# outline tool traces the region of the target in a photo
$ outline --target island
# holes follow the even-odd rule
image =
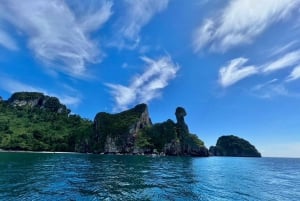
[[[139,104],[128,110],[113,114],[102,112],[97,113],[93,121],[83,118],[76,114],[72,114],[70,109],[63,105],[58,98],[49,96],[39,92],[15,92],[7,101],[0,97],[0,149],[4,150],[27,151],[73,152],[101,154],[123,154],[142,155],[146,154],[178,156],[196,156],[200,157],[215,156],[260,156],[253,145],[236,137],[224,137],[219,138],[216,147],[211,147],[209,151],[202,140],[195,134],[190,133],[188,126],[185,121],[186,111],[183,107],[176,107],[175,112],[176,122],[170,119],[163,122],[156,123],[152,123],[149,113],[147,104]]]
[[[251,144],[246,140],[233,135],[230,135],[226,136],[221,136],[217,141],[216,146],[211,146],[209,149],[210,155],[215,156],[219,156],[246,157],[261,157],[261,155],[253,145]]]

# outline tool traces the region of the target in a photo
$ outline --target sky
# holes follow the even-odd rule
[[[256,146],[263,156],[300,157],[300,0],[188,0],[84,0],[2,0],[0,6],[0,95],[4,99],[8,99],[12,93],[20,91],[38,91],[50,96],[56,96],[75,113],[92,120],[99,111],[115,113],[131,108],[140,103],[147,103],[151,118],[154,123],[171,119],[176,120],[174,115],[176,107],[181,106],[186,109],[187,115],[185,119],[191,133],[197,134],[205,143],[207,147],[214,145],[220,136],[233,134],[243,138]]]

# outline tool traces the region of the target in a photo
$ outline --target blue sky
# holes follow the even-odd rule
[[[56,96],[74,112],[92,120],[99,111],[118,112],[143,102],[148,104],[152,122],[160,122],[170,118],[175,120],[174,112],[177,106],[183,106],[187,111],[186,121],[192,133],[196,133],[209,146],[215,144],[218,136],[232,134],[245,138],[255,145],[264,156],[281,156],[300,157],[300,0],[217,0],[213,1],[203,0],[139,0],[107,1],[85,0],[29,0],[25,1],[11,0],[2,0],[0,8],[0,94],[5,100],[15,91],[40,91],[48,95]]]

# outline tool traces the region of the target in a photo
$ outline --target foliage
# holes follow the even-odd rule
[[[60,104],[58,99],[53,97],[48,97],[45,103],[45,109],[34,107],[26,107],[12,106],[10,101],[17,99],[20,100],[44,99],[46,98],[40,93],[27,93],[23,92],[13,94],[9,101],[0,101],[0,148],[10,150],[22,150],[45,151],[76,151],[83,152],[88,151],[88,145],[90,137],[92,133],[92,122],[88,120],[84,119],[77,115],[68,115],[68,113],[58,113],[58,108],[66,108],[65,106]]]
[[[141,119],[141,114],[147,110],[146,104],[141,104],[129,110],[116,114],[112,114],[101,112],[96,115],[94,122],[82,118],[78,115],[69,115],[70,111],[55,97],[46,96],[41,93],[31,92],[20,92],[15,94],[7,101],[0,101],[0,148],[10,150],[54,151],[63,151],[92,152],[96,153],[103,152],[106,145],[107,137],[114,139],[116,146],[125,152],[129,152],[135,147],[152,151],[155,149],[162,153],[167,144],[177,143],[181,143],[183,147],[187,146],[191,150],[197,150],[205,145],[195,134],[189,134],[183,118],[186,114],[183,108],[179,108],[177,112],[181,121],[177,124],[170,120],[150,126],[146,127],[145,122],[137,124]],[[186,153],[182,148],[181,153]]]
[[[154,146],[151,142],[150,144],[150,140],[151,140],[149,136],[146,135],[146,132],[140,131],[137,136],[136,138],[136,142],[135,142],[137,147],[142,148],[146,148],[144,149],[150,148],[151,150]]]
[[[17,92],[13,94],[12,95],[9,99],[8,101],[11,102],[15,100],[24,100],[26,101],[35,99],[39,99],[44,97],[43,93],[35,92]]]
[[[186,140],[185,138],[187,144],[188,144],[193,148],[197,148],[203,146],[204,146],[204,142],[198,138],[199,137],[195,134],[189,134],[186,138]]]
[[[49,97],[51,98],[47,99],[44,105],[45,108],[50,110],[50,111],[54,112],[58,111],[61,105],[59,101],[56,97]]]
[[[129,131],[131,126],[135,124],[139,119],[140,116],[142,112],[144,112],[147,106],[144,104],[140,104],[133,108],[132,109],[115,114],[110,114],[103,112],[98,113],[95,118],[95,138],[96,138],[93,145],[93,149],[97,152],[102,152],[104,149],[105,142],[107,137],[108,136],[112,138],[117,138],[117,145],[120,146],[124,146],[129,136]]]
[[[143,147],[139,141],[138,140],[137,146],[141,147],[142,148],[149,148],[153,149],[154,148],[158,150],[159,152],[163,151],[165,144],[169,143],[173,140],[177,138],[176,129],[176,124],[170,119],[165,122],[155,124],[151,127],[145,128],[141,133],[140,138],[141,136],[144,141],[145,145]]]
[[[33,108],[33,107],[47,110],[52,112],[56,112],[69,114],[70,110],[66,108],[66,106],[60,103],[59,99],[55,97],[50,97],[38,92],[16,92],[8,99],[8,103],[12,103],[12,104],[17,106],[18,108],[20,104],[13,103],[16,101],[17,102],[22,102],[22,109],[24,109],[24,107],[29,108]]]

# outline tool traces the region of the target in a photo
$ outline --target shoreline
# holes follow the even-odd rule
[[[33,151],[15,150],[8,150],[0,149],[0,153],[28,153],[47,154],[92,154],[94,153],[89,153],[71,152],[63,152],[45,151]],[[150,156],[155,157],[162,156],[166,156],[168,155],[150,154],[129,154],[111,153],[100,153],[98,154],[93,154],[96,155],[116,155],[120,156],[124,155],[141,156]],[[275,158],[281,159],[279,158],[294,159],[300,159],[300,157],[291,157],[281,156],[283,157],[277,156],[263,156],[259,158]],[[226,157],[230,158],[230,156],[210,156],[208,157],[195,157],[198,158],[208,158],[219,157],[226,158]],[[258,158],[256,157],[232,157],[235,158]]]
[[[38,153],[53,154],[81,154],[83,153],[73,152],[64,152],[48,151],[33,151],[17,150],[8,150],[0,149],[0,153]]]
[[[88,153],[72,152],[67,152],[45,151],[33,151],[17,150],[8,150],[0,149],[0,153],[33,153],[50,154],[86,154],[103,155],[116,155],[121,156],[126,155],[130,155],[137,156],[135,155],[148,156],[165,156],[167,155],[153,154],[131,154],[115,153],[97,153],[99,154],[92,153]]]

